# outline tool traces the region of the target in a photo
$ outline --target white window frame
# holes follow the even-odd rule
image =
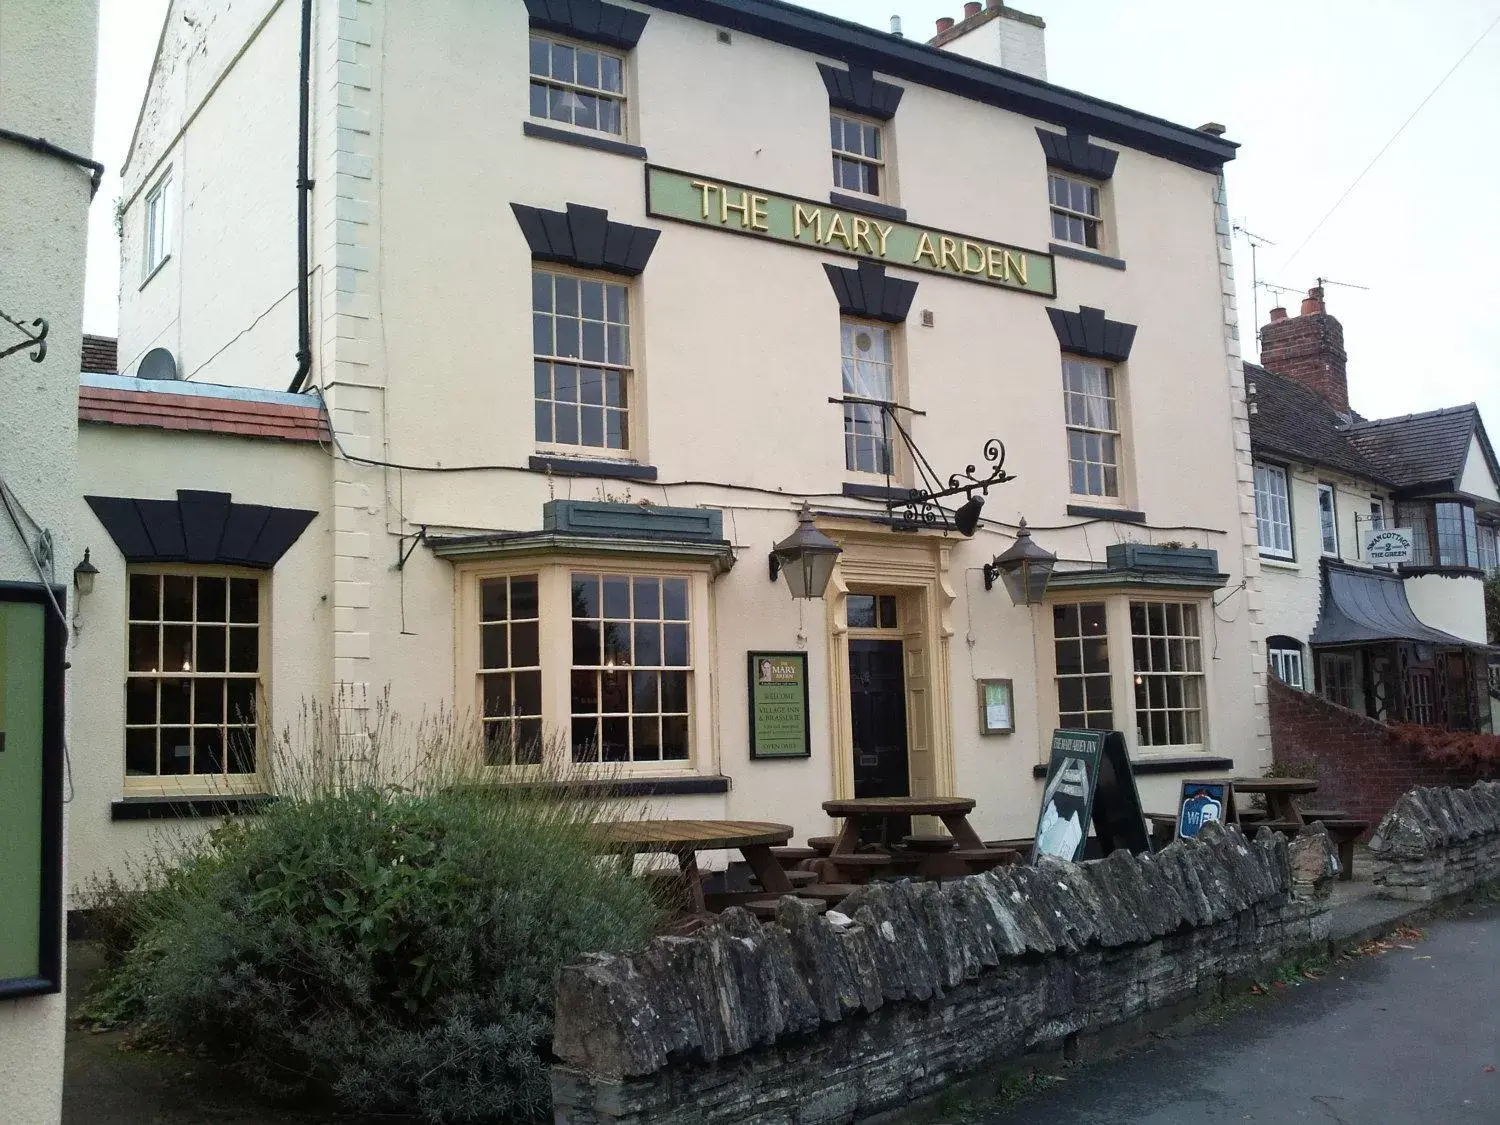
[[[1254,485],[1258,540],[1260,545],[1260,554],[1264,557],[1287,560],[1295,560],[1295,542],[1291,503],[1291,481],[1289,472],[1285,467],[1257,460],[1254,464]],[[1280,482],[1280,493],[1270,487],[1271,482]],[[1268,529],[1273,541],[1268,544]]]
[[[883,122],[837,110],[830,110],[830,143],[834,186],[835,190],[877,200],[884,199],[889,195],[888,146]],[[872,192],[860,187],[851,187],[844,183],[840,173],[840,161],[860,166],[862,182],[868,174],[874,177],[876,190]],[[861,145],[856,149],[848,146],[848,133],[852,125],[857,131]],[[876,152],[872,154],[866,151],[868,136],[874,136]],[[835,142],[833,135],[836,125],[840,142]]]
[[[144,228],[143,255],[143,285],[171,258],[171,173],[169,169],[146,194],[143,212]]]
[[[1144,750],[1179,752],[1206,746],[1209,735],[1209,692],[1205,652],[1205,616],[1212,609],[1195,600],[1131,598],[1126,601],[1126,623],[1131,651],[1131,670],[1134,690],[1131,695],[1137,745]],[[1168,718],[1167,741],[1149,741],[1140,733],[1143,712],[1147,715],[1162,714]],[[1164,694],[1171,696],[1170,683],[1180,683],[1181,706],[1150,706],[1151,680],[1161,680]],[[1146,641],[1149,664],[1155,664],[1153,643],[1161,642],[1167,663],[1167,668],[1142,667],[1137,649],[1137,641]],[[1174,712],[1182,715],[1184,740],[1171,741],[1170,717]],[[1137,633],[1131,617],[1135,606],[1143,606],[1146,617],[1146,633]],[[1152,609],[1162,607],[1164,630],[1157,634],[1151,621]],[[1173,667],[1173,641],[1183,645],[1182,668]],[[1196,714],[1198,739],[1186,738],[1189,714]],[[1170,610],[1176,606],[1182,626],[1178,634],[1171,631]],[[1186,613],[1190,608],[1196,620],[1194,632],[1188,632]],[[1195,685],[1197,704],[1188,705],[1189,684]],[[1138,699],[1144,688],[1149,705],[1143,709]]]
[[[1268,662],[1270,673],[1277,679],[1291,687],[1305,691],[1305,672],[1304,655],[1301,648],[1291,648],[1283,646],[1273,646],[1268,648]]]
[[[551,126],[626,142],[629,138],[627,56],[596,44],[573,40],[563,37],[531,31],[528,40],[528,113],[531,118]],[[568,118],[553,117],[551,113],[551,96],[553,91],[560,91],[576,100],[589,97],[616,105],[619,130],[581,124],[577,120],[579,106],[570,106]],[[598,56],[599,86],[577,80],[577,51]],[[574,52],[574,78],[570,80],[554,77],[555,49],[560,47]],[[533,45],[543,43],[548,45],[548,72],[544,75],[534,70]],[[618,90],[608,88],[603,82],[604,59],[609,59],[618,65],[620,78]],[[533,92],[539,86],[547,91],[547,113],[537,113],[532,102]]]
[[[1104,185],[1098,181],[1049,169],[1048,174],[1049,226],[1052,240],[1076,246],[1095,253],[1104,253],[1106,248],[1106,233],[1104,213]],[[1085,197],[1091,190],[1097,210],[1093,212],[1075,206],[1075,187],[1084,189]],[[1060,235],[1057,230],[1056,217],[1062,217],[1068,233]],[[1082,238],[1072,238],[1072,228],[1077,225],[1082,229]],[[1090,243],[1088,238],[1091,223],[1095,241]],[[1066,191],[1066,201],[1060,201],[1059,190]]]
[[[1487,522],[1478,524],[1478,551],[1480,568],[1486,575],[1500,573],[1500,527]]]
[[[633,334],[635,292],[629,281],[615,275],[575,270],[549,264],[535,264],[532,269],[531,305],[533,324],[533,435],[538,447],[576,455],[583,451],[592,457],[626,459],[639,454],[639,388],[634,360],[636,350]],[[600,339],[606,350],[602,360],[558,354],[556,292],[556,279],[578,282],[581,290],[577,314],[560,318],[577,321],[581,337],[578,352],[585,352],[590,325],[597,325]],[[602,285],[603,321],[584,316],[582,285]],[[574,400],[558,398],[557,368],[575,368]],[[575,419],[574,442],[559,440],[558,411],[573,406]],[[584,371],[600,373],[600,402],[583,402]],[[585,409],[599,409],[600,443],[585,442]],[[537,350],[538,318],[547,317],[553,345],[550,354]],[[537,278],[549,278],[551,310],[537,309]],[[612,291],[624,292],[625,322],[610,319]],[[619,416],[624,431],[621,445],[610,445],[610,416]],[[548,365],[549,393],[542,397],[536,384],[538,365]],[[620,377],[620,405],[609,404],[609,376]],[[615,359],[610,328],[622,329],[623,358]],[[543,436],[538,418],[543,402],[547,404],[549,436]]]
[[[711,628],[710,563],[642,557],[622,560],[556,555],[524,555],[459,565],[456,608],[455,682],[460,685],[461,713],[470,717],[478,730],[484,711],[482,655],[481,582],[487,578],[537,578],[538,587],[538,628],[541,681],[541,761],[510,764],[500,760],[487,765],[486,774],[498,780],[569,776],[679,776],[715,772],[713,671],[715,658]],[[614,576],[686,577],[688,585],[689,707],[687,760],[581,763],[572,760],[573,605],[571,589],[573,572]]]
[[[1095,499],[1118,500],[1121,494],[1123,450],[1123,439],[1120,414],[1119,370],[1116,366],[1065,353],[1062,361],[1069,490],[1071,495]],[[1103,397],[1073,390],[1068,381],[1071,366],[1085,373],[1091,370],[1102,373],[1107,391]],[[1099,426],[1073,420],[1071,409],[1075,401],[1107,403],[1110,426]],[[1091,438],[1097,439],[1100,455],[1097,461],[1088,457],[1074,458],[1072,437],[1075,433],[1081,435],[1086,445]],[[1074,487],[1074,465],[1082,466],[1084,488],[1080,491]],[[1090,468],[1098,471],[1100,487],[1097,492],[1091,487]],[[1103,451],[1106,445],[1112,446],[1113,460],[1107,460]]]
[[[1331,483],[1319,481],[1317,485],[1317,504],[1319,524],[1319,539],[1321,555],[1340,559],[1336,486]],[[1324,496],[1329,500],[1326,514],[1324,508]],[[1328,518],[1325,522],[1325,513]]]
[[[893,407],[901,402],[902,396],[898,325],[845,316],[840,318],[841,391],[844,397],[862,401],[844,403],[844,470],[865,477],[899,477],[896,442],[886,412],[880,404]],[[886,359],[860,359],[853,342],[861,331],[876,334],[885,341]],[[863,367],[867,365],[886,374],[890,398],[861,394]],[[875,442],[875,469],[857,468],[859,459],[851,442]],[[857,431],[856,424],[880,426],[880,437]],[[879,456],[883,446],[886,469],[882,471],[879,466]]]
[[[138,564],[127,567],[124,614],[124,686],[128,696],[130,681],[165,682],[171,680],[251,681],[254,685],[256,715],[255,770],[242,774],[227,770],[230,755],[227,743],[221,747],[226,769],[220,773],[160,773],[160,747],[158,751],[158,771],[154,774],[124,774],[125,757],[122,752],[123,790],[127,796],[166,796],[264,792],[267,788],[272,743],[269,704],[270,659],[272,648],[272,624],[270,618],[270,575],[267,571],[217,565],[177,564]],[[201,672],[191,666],[171,675],[161,671],[131,671],[131,624],[154,625],[162,632],[174,622],[131,617],[130,578],[147,575],[158,577],[158,598],[165,598],[160,580],[166,577],[194,578],[195,618],[198,578],[251,579],[257,582],[257,667],[254,673],[231,673],[226,665],[225,671]],[[123,743],[126,730],[152,728],[159,732],[164,728],[230,727],[248,725],[231,723],[226,713],[218,724],[192,722],[197,716],[190,710],[188,723],[163,723],[159,687],[153,724],[131,723],[127,703],[121,727]],[[226,639],[233,623],[225,621]],[[187,622],[175,622],[177,628],[187,627]]]
[[[1107,597],[1096,601],[1066,602],[1053,602],[1052,646],[1053,650],[1054,696],[1058,726],[1064,727],[1077,725],[1064,720],[1064,715],[1082,716],[1085,729],[1115,729],[1116,684],[1109,643],[1109,607]],[[1058,635],[1057,610],[1070,607],[1077,611],[1079,633]],[[1082,710],[1063,710],[1062,689],[1064,681],[1077,681],[1082,700]],[[1065,648],[1077,649],[1079,672],[1063,672],[1056,655]],[[1103,641],[1103,668],[1090,671],[1087,658],[1088,644]],[[1098,613],[1104,617],[1104,633],[1086,632],[1085,611]],[[1097,702],[1097,690],[1100,680],[1108,687],[1108,707],[1091,707],[1090,702]],[[1106,725],[1098,727],[1093,724],[1101,717]]]

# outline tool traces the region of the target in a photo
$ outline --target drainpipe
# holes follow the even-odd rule
[[[297,273],[298,329],[297,371],[288,389],[294,393],[302,391],[312,364],[309,280],[309,217],[310,197],[313,181],[309,178],[311,34],[314,0],[301,0],[299,116],[297,196]]]

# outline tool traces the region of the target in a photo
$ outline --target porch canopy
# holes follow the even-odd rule
[[[1484,648],[1472,642],[1427,625],[1418,619],[1409,605],[1403,580],[1394,572],[1345,566],[1324,560],[1320,615],[1309,641],[1312,647],[1360,645],[1372,643],[1402,641],[1446,647]]]

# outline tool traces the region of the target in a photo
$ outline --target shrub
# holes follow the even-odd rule
[[[646,940],[659,916],[645,882],[592,853],[586,835],[602,804],[578,792],[480,785],[465,775],[446,774],[414,786],[377,782],[368,770],[362,781],[337,788],[301,786],[259,816],[219,826],[138,896],[129,917],[135,941],[105,993],[119,1012],[134,1015],[149,1033],[175,1045],[206,1049],[273,1096],[326,1092],[357,1113],[413,1113],[435,1122],[478,1122],[540,1117],[551,1104],[547,1068],[555,978],[560,967],[585,951],[628,949]]]
[[[1411,723],[1399,723],[1389,725],[1389,735],[1397,744],[1414,750],[1424,759],[1439,765],[1473,771],[1480,776],[1488,776],[1500,769],[1500,737],[1492,734],[1460,731]]]

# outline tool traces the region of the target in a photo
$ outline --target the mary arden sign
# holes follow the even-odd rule
[[[868,216],[815,201],[778,195],[759,189],[654,166],[647,166],[647,210],[650,215],[748,236],[804,245],[810,249],[849,255],[1048,297],[1056,296],[1052,256],[975,237]]]

